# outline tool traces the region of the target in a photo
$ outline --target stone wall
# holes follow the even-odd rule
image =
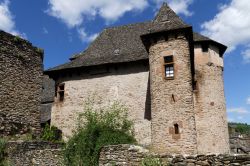
[[[250,155],[201,155],[185,156],[177,155],[175,156],[163,154],[159,155],[150,153],[148,150],[139,146],[131,145],[111,145],[113,146],[109,146],[103,147],[100,153],[99,164],[99,166],[117,165],[122,166],[140,166],[143,159],[146,158],[157,158],[161,160],[164,165],[177,166],[193,166],[197,165],[202,166],[221,166],[221,165],[225,166],[234,165],[249,166],[250,164]]]
[[[149,107],[150,99],[148,83],[148,64],[136,62],[127,64],[118,64],[115,66],[110,66],[94,67],[88,70],[86,69],[79,70],[76,72],[63,73],[64,75],[56,79],[56,84],[64,83],[64,97],[63,101],[59,101],[59,93],[52,107],[52,115],[51,124],[59,128],[63,133],[63,138],[67,140],[67,137],[72,136],[72,132],[76,127],[78,115],[84,111],[84,102],[91,97],[94,105],[99,106],[108,105],[115,101],[119,101],[128,108],[128,118],[134,122],[134,127],[135,137],[140,144],[151,144],[151,138],[150,105]]]
[[[188,40],[182,32],[178,34],[169,34],[167,41],[158,39],[158,43],[152,44],[149,50],[150,78],[151,101],[152,119],[152,145],[155,152],[162,153],[166,152],[174,154],[197,154],[197,149],[196,136],[194,108],[193,97],[192,80],[190,56],[190,46]],[[174,78],[172,79],[165,78],[164,57],[166,56],[173,56],[174,68]],[[178,125],[178,132],[174,132],[175,125]]]
[[[11,165],[20,166],[35,166],[33,165],[50,166],[50,165],[57,166],[62,165],[62,154],[61,149],[63,145],[61,144],[52,143],[46,142],[38,142],[32,141],[34,142],[8,142],[7,147],[7,154],[8,158],[7,159],[10,163]]]
[[[223,59],[219,55],[218,49],[209,45],[208,52],[202,52],[201,45],[197,45],[195,48],[195,63],[196,85],[196,89],[194,95],[195,106],[196,120],[197,138],[198,148],[198,153],[200,154],[219,153],[217,154],[229,153],[229,144],[228,125],[227,121],[225,99],[224,92],[223,69]]]
[[[249,153],[250,155],[250,136],[246,137],[230,137],[230,145],[231,153]]]
[[[40,120],[41,98],[42,85],[43,59],[43,51],[33,46],[29,42],[18,37],[13,36],[2,31],[0,31],[0,127],[0,136],[7,135],[23,134],[31,131],[34,135],[38,135],[40,131]]]

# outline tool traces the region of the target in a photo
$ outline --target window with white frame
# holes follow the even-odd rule
[[[164,64],[165,74],[165,78],[169,79],[173,79],[174,77],[174,66],[173,57],[172,55],[170,56],[165,56],[164,59]]]

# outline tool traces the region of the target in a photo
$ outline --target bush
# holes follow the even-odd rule
[[[6,160],[6,141],[0,138],[0,166],[8,166],[9,165],[7,161]]]
[[[50,126],[47,122],[45,126],[45,127],[42,132],[41,139],[45,141],[56,142],[61,141],[61,132],[57,127],[53,126]]]
[[[74,166],[74,165],[81,166],[93,166],[98,165],[99,153],[101,148],[106,145],[123,144],[135,143],[136,141],[133,136],[132,132],[132,122],[127,119],[126,108],[117,102],[110,106],[102,109],[97,110],[93,108],[91,103],[87,102],[85,106],[83,114],[79,115],[78,125],[77,130],[73,136],[68,142],[64,151],[64,159],[65,165],[69,165]]]

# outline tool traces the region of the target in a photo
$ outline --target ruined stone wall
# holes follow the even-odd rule
[[[150,76],[150,81],[152,113],[152,145],[155,152],[162,153],[167,152],[171,154],[197,154],[196,134],[194,109],[193,100],[192,82],[189,43],[183,34],[178,34],[177,38],[170,35],[167,42],[164,40],[152,45],[149,50]],[[162,61],[164,56],[168,56],[173,54],[174,60],[174,79],[165,79],[163,65]],[[174,124],[178,124],[179,128],[179,134],[175,134],[174,129]]]
[[[22,39],[18,37],[13,36],[2,31],[0,31],[0,136],[8,135],[23,134],[31,131],[35,135],[39,133],[40,129],[40,119],[41,97],[42,86],[43,56],[43,52],[37,48],[32,46],[29,42]]]
[[[103,147],[100,153],[99,166],[114,165],[125,166],[129,166],[131,165],[136,166],[140,166],[142,161],[144,158],[159,159],[164,165],[179,166],[196,166],[194,165],[201,166],[228,166],[235,165],[248,166],[250,163],[250,155],[213,155],[215,154],[207,155],[198,155],[186,156],[176,155],[176,156],[165,154],[160,155],[151,153],[146,149],[142,147],[133,145],[112,145]]]
[[[218,154],[229,153],[229,145],[228,126],[226,116],[226,111],[224,91],[223,72],[223,59],[219,57],[218,50],[211,47],[209,48],[208,52],[202,52],[201,46],[197,45],[195,49],[195,67],[196,73],[197,89],[194,95],[195,104],[196,120],[198,151],[199,154],[217,153]]]
[[[115,67],[110,67],[108,71],[104,72],[106,68],[95,70],[96,67],[89,72],[75,73],[71,72],[70,75],[61,77],[56,80],[56,84],[60,83],[64,83],[65,89],[64,101],[60,101],[56,97],[52,109],[51,124],[58,127],[62,131],[64,140],[68,138],[66,137],[72,136],[72,132],[76,126],[78,115],[84,111],[84,102],[89,98],[93,98],[94,105],[108,105],[115,101],[119,101],[128,108],[128,118],[134,122],[134,126],[135,136],[138,142],[142,144],[151,144],[151,127],[150,116],[149,95],[147,95],[148,89],[148,78],[149,74],[147,65],[139,63],[131,63],[129,64],[120,64]]]
[[[61,147],[62,149],[63,145],[58,143],[40,142],[32,141],[34,142],[8,142],[7,147],[7,160],[9,161],[10,165],[21,166],[32,166],[36,165],[47,166],[58,166],[62,165],[63,160]]]
[[[230,137],[230,149],[231,153],[240,153],[238,154],[244,153],[242,154],[246,153],[250,154],[250,136],[246,137],[242,137],[244,138],[236,137]]]

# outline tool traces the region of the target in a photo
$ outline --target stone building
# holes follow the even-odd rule
[[[225,103],[223,80],[223,55],[227,47],[198,33],[193,32],[192,27],[184,22],[164,3],[153,21],[151,21],[110,28],[105,29],[90,45],[86,50],[70,58],[71,62],[49,69],[45,73],[55,80],[55,101],[52,106],[51,119],[51,123],[61,129],[65,138],[72,135],[78,113],[83,111],[83,102],[92,94],[98,94],[98,99],[107,104],[114,100],[118,100],[125,104],[129,109],[129,117],[134,123],[135,136],[139,144],[150,145],[154,151],[160,153],[193,154],[224,153],[229,153],[229,143]]]
[[[11,35],[0,30],[0,137],[10,135],[22,134],[31,133],[34,135],[38,135],[40,132],[40,122],[41,100],[42,83],[43,67],[43,51],[36,47],[32,46],[32,44],[27,41],[20,38],[16,36]]]

